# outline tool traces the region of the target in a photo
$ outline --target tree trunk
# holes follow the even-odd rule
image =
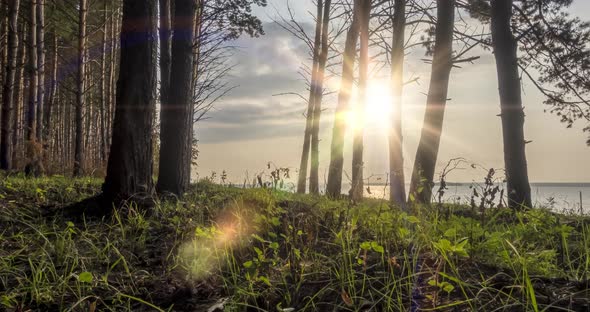
[[[0,16],[2,19],[0,25],[0,68],[2,69],[0,72],[0,83],[3,87],[7,78],[7,73],[4,69],[5,69],[8,63],[8,52],[9,46],[8,39],[10,31],[9,28],[9,5],[7,1],[0,1]],[[3,88],[0,92],[0,103],[3,103],[5,94]],[[1,128],[1,121],[0,126]]]
[[[74,160],[74,167],[73,172],[74,176],[81,176],[83,173],[83,161],[84,157],[83,138],[83,111],[85,104],[85,78],[86,73],[85,69],[86,63],[86,53],[85,53],[87,9],[87,0],[79,0],[79,24],[78,35],[77,58],[78,67],[77,78],[75,117],[75,137]]]
[[[320,122],[322,106],[322,102],[325,77],[325,70],[328,56],[329,46],[328,40],[329,34],[330,8],[331,4],[331,0],[326,0],[324,5],[323,14],[321,42],[321,53],[319,59],[317,74],[317,81],[315,87],[315,96],[313,111],[313,120],[311,132],[311,157],[310,180],[310,194],[319,194],[319,142]]]
[[[419,144],[414,164],[410,188],[410,198],[417,203],[429,204],[431,199],[434,175],[439,148],[442,129],[450,75],[452,67],[452,51],[454,20],[455,0],[438,0],[434,51],[430,83],[424,120]]]
[[[0,144],[0,170],[8,170],[12,168],[11,137],[12,117],[14,109],[14,103],[15,77],[17,62],[18,47],[19,43],[18,38],[18,15],[20,0],[8,1],[8,13],[9,23],[7,31],[8,43],[5,49],[7,49],[7,56],[5,72],[6,76],[4,80],[1,115]]]
[[[317,81],[318,70],[319,66],[320,50],[322,28],[323,10],[323,0],[318,0],[317,3],[316,25],[313,52],[313,56],[311,72],[310,91],[306,116],[306,123],[304,133],[304,138],[302,150],[302,154],[300,163],[298,180],[297,193],[305,193],[306,188],[307,170],[308,166],[311,142],[311,131],[313,124],[313,110],[315,103],[315,88]]]
[[[43,127],[43,113],[45,98],[45,26],[45,0],[38,0],[37,9],[37,42],[38,64],[38,74],[39,78],[38,84],[37,105],[37,109],[36,116],[37,114],[36,127],[37,128],[36,137],[37,141],[41,144],[44,130]]]
[[[38,66],[37,35],[37,25],[36,27],[37,19],[37,7],[38,3],[37,0],[30,0],[29,17],[29,35],[28,39],[29,55],[29,65],[28,72],[29,76],[28,97],[28,105],[26,135],[26,139],[32,144],[36,138],[36,109],[38,97],[37,98],[38,88]],[[35,158],[39,155],[36,155],[29,153],[28,158]]]
[[[347,124],[346,114],[348,113],[350,100],[354,77],[354,66],[356,55],[356,49],[359,33],[359,0],[355,0],[353,7],[353,16],[351,25],[347,33],[343,57],[343,65],[341,83],[334,120],[334,125],[331,144],[331,157],[328,175],[326,194],[330,197],[335,198],[341,195],[343,169],[344,159],[343,150],[344,140]]]
[[[192,120],[192,92],[193,64],[193,43],[196,6],[194,0],[175,0],[174,15],[172,22],[173,35],[170,80],[170,91],[167,101],[162,103],[161,117],[159,174],[156,188],[159,193],[167,194],[173,194],[181,198],[190,184],[191,162]]]
[[[52,110],[55,104],[57,91],[57,86],[58,64],[59,63],[58,56],[58,47],[59,43],[58,40],[57,33],[53,33],[53,41],[52,64],[51,75],[50,88],[48,96],[47,105],[44,111],[44,131],[45,141],[50,140],[52,124],[51,123],[51,118]]]
[[[103,187],[104,196],[107,202],[113,202],[118,205],[125,200],[131,199],[142,204],[148,204],[142,200],[151,198],[153,187],[153,145],[152,134],[155,105],[156,74],[157,20],[157,0],[123,0],[123,15],[121,37],[121,53],[117,88],[112,141],[107,168],[107,174]]]
[[[352,201],[361,201],[364,192],[363,169],[364,165],[363,160],[364,138],[364,110],[366,105],[367,91],[369,56],[369,28],[371,8],[371,0],[362,0],[360,8],[360,45],[359,68],[359,99],[354,113],[356,118],[360,121],[361,125],[354,129],[352,164],[352,186],[350,192]]]
[[[404,170],[403,147],[402,122],[402,108],[403,104],[402,100],[404,81],[403,82],[405,51],[404,47],[405,41],[406,7],[406,0],[394,0],[393,32],[391,58],[391,78],[393,102],[392,105],[392,125],[389,140],[390,191],[390,203],[405,208],[405,185]]]
[[[172,50],[171,34],[172,36],[171,23],[171,11],[170,0],[159,0],[160,10],[160,64],[160,103],[167,103],[170,90],[171,60]]]
[[[99,118],[100,120],[99,147],[100,161],[101,167],[106,160],[107,141],[106,138],[106,108],[108,104],[107,95],[107,78],[106,74],[107,52],[107,41],[108,23],[107,6],[108,2],[105,0],[104,7],[104,14],[103,23],[104,23],[102,31],[103,33],[102,39],[101,56],[101,66],[100,89],[100,114]]]
[[[524,127],[524,114],[521,96],[521,84],[518,70],[517,43],[511,30],[512,0],[493,0],[491,4],[491,19],[492,41],[496,62],[501,109],[501,116],[503,133],[504,155],[507,185],[508,205],[512,208],[532,207],[530,186],[528,176],[525,150]]]
[[[19,147],[19,142],[21,141],[22,133],[21,129],[22,125],[22,120],[24,109],[24,70],[26,62],[26,53],[27,49],[25,45],[26,23],[22,22],[22,29],[19,35],[20,42],[21,42],[17,58],[18,58],[18,68],[16,74],[16,85],[14,114],[13,118],[12,153],[13,168],[18,168],[19,151],[23,151]]]
[[[114,110],[116,94],[116,85],[115,87],[117,61],[118,41],[119,43],[118,36],[120,30],[119,23],[119,9],[115,7],[117,2],[113,2],[113,15],[111,19],[111,37],[110,62],[108,78],[109,80],[109,86],[108,90],[109,96],[109,101],[107,107],[107,116],[108,124],[106,128],[107,130],[107,146],[111,147],[110,146],[112,142],[112,127],[114,120]],[[107,150],[107,154],[109,154],[110,150],[111,149]]]

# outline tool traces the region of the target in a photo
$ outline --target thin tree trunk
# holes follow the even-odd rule
[[[170,81],[170,91],[167,101],[162,103],[161,118],[159,175],[156,188],[159,193],[167,193],[182,197],[190,184],[191,162],[192,120],[192,95],[194,27],[196,8],[194,0],[175,0],[172,28],[174,32],[172,43],[172,51]]]
[[[112,143],[112,131],[114,120],[114,115],[116,96],[116,85],[115,87],[118,53],[119,35],[120,31],[119,22],[119,8],[115,6],[117,2],[113,2],[114,11],[111,22],[111,46],[110,53],[109,86],[109,103],[107,107],[108,124],[107,127],[107,146],[110,146],[106,154],[110,154],[110,147]]]
[[[363,160],[364,138],[364,111],[366,104],[367,96],[367,92],[369,53],[369,28],[371,8],[371,0],[362,0],[360,8],[360,45],[359,68],[359,99],[355,111],[355,117],[362,123],[354,130],[352,164],[352,186],[350,192],[352,201],[361,201],[364,192],[363,169],[364,165]]]
[[[28,71],[29,75],[28,98],[28,105],[26,135],[26,140],[31,143],[35,141],[36,137],[36,109],[38,97],[37,98],[38,88],[38,62],[37,39],[37,25],[36,27],[37,19],[37,7],[38,3],[37,0],[30,0],[29,17],[29,35],[28,40],[29,52],[29,66]],[[40,156],[29,153],[28,157],[33,158]],[[31,152],[34,150],[32,147]]]
[[[58,45],[59,45],[57,33],[53,33],[53,38],[52,66],[51,73],[50,89],[48,94],[48,98],[46,107],[44,111],[44,131],[45,141],[50,140],[52,126],[51,121],[52,110],[55,104],[57,91],[57,85],[58,65],[59,61],[58,56]]]
[[[521,93],[521,83],[518,71],[517,42],[511,30],[512,0],[493,0],[491,4],[491,19],[492,41],[496,62],[501,109],[501,116],[503,133],[504,155],[507,185],[508,205],[512,208],[532,207],[531,191],[528,177],[524,133],[524,121],[525,117],[522,104]]]
[[[15,76],[16,72],[18,48],[19,43],[18,38],[18,15],[20,0],[8,1],[8,12],[9,24],[7,29],[8,43],[5,49],[7,49],[7,58],[5,71],[6,75],[4,80],[1,115],[0,144],[0,169],[4,170],[8,170],[12,168],[11,137],[11,132],[14,104]]]
[[[321,53],[319,59],[317,74],[317,82],[315,86],[315,97],[313,111],[313,120],[311,132],[311,157],[310,180],[310,194],[319,194],[319,141],[320,123],[325,76],[325,71],[328,55],[329,45],[328,41],[329,33],[330,12],[331,0],[326,0],[324,5],[322,25],[321,46]]]
[[[304,138],[298,178],[297,193],[305,193],[306,188],[307,176],[311,142],[311,131],[313,124],[313,110],[315,103],[315,97],[316,93],[315,91],[319,66],[320,50],[323,13],[323,0],[317,0],[316,26],[315,33],[313,52],[312,66],[311,70],[310,91],[306,116],[306,121],[304,133]]]
[[[19,144],[21,140],[22,133],[21,129],[22,125],[22,120],[24,109],[24,72],[26,61],[26,53],[27,49],[25,45],[26,23],[22,22],[22,29],[19,35],[21,44],[19,50],[17,58],[18,58],[18,68],[16,74],[16,82],[15,103],[13,125],[12,148],[12,152],[13,168],[18,168],[19,151],[22,151]]]
[[[404,47],[405,41],[406,7],[406,0],[394,0],[393,32],[391,58],[391,78],[393,102],[392,105],[392,123],[391,132],[389,138],[389,155],[390,177],[390,202],[395,205],[404,208],[406,199],[405,190],[402,124],[402,106],[403,84],[405,51]]]
[[[104,196],[107,201],[119,204],[123,201],[132,199],[140,204],[149,204],[141,200],[151,198],[153,187],[153,145],[152,132],[155,107],[156,71],[157,57],[156,53],[157,19],[157,0],[123,0],[123,16],[121,36],[121,52],[112,142],[107,168],[107,174],[103,187]]]
[[[454,20],[455,0],[438,0],[434,51],[430,83],[424,120],[420,141],[416,155],[410,187],[410,200],[414,199],[415,203],[429,204],[431,199],[434,176],[441,136],[450,75],[452,67],[452,49]]]
[[[38,84],[37,105],[37,109],[36,116],[37,114],[36,127],[37,128],[36,137],[37,141],[41,144],[43,136],[43,113],[45,97],[45,25],[45,0],[38,0],[37,9],[37,42],[38,64],[38,74],[39,78]]]
[[[0,68],[5,69],[8,63],[8,52],[9,46],[8,39],[10,31],[9,28],[9,5],[7,1],[0,1],[0,16],[4,17],[1,19],[0,30],[0,36],[1,40],[0,49]],[[7,78],[7,72],[4,70],[0,70],[0,83],[3,87]],[[4,102],[4,90],[1,90],[0,95],[0,103]],[[1,128],[1,121],[0,126]]]
[[[73,172],[74,176],[79,176],[83,174],[83,161],[84,157],[83,136],[83,111],[85,104],[85,78],[86,73],[85,69],[86,63],[86,49],[85,45],[86,39],[87,0],[79,0],[79,20],[77,56],[78,69],[77,76],[76,102],[75,111],[75,130],[74,167]]]
[[[72,116],[71,112],[73,104],[70,95],[67,99],[62,105],[66,105],[63,110],[64,118],[63,116],[64,121],[63,134],[63,147],[64,159],[66,159],[66,163],[68,164],[68,169],[72,169],[69,166],[71,163],[71,142]]]
[[[326,193],[329,197],[335,198],[341,196],[342,181],[344,158],[343,152],[344,140],[347,124],[347,120],[346,115],[349,109],[354,77],[354,66],[356,55],[356,48],[359,35],[359,0],[355,0],[353,7],[353,16],[351,25],[347,33],[343,57],[343,65],[341,83],[334,120],[334,125],[331,144],[331,158],[329,168]]]
[[[107,6],[108,2],[106,0],[104,3],[104,14],[103,23],[104,23],[102,31],[103,33],[102,39],[101,56],[101,63],[100,92],[100,113],[99,120],[100,118],[99,148],[100,160],[101,166],[106,160],[106,151],[107,147],[106,134],[106,108],[108,104],[107,95],[107,80],[106,73],[107,51],[107,41],[108,23]]]
[[[160,29],[159,33],[160,37],[160,73],[161,77],[160,82],[160,103],[168,103],[168,96],[170,92],[171,59],[172,52],[171,29],[171,13],[170,0],[159,0],[160,12]]]

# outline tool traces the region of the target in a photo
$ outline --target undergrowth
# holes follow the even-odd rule
[[[193,186],[181,202],[161,202],[148,214],[133,205],[127,206],[102,219],[68,220],[60,216],[44,217],[44,213],[99,193],[101,181],[90,178],[72,179],[58,176],[32,179],[17,176],[0,179],[0,311],[286,311],[588,311],[590,294],[587,275],[590,268],[590,221],[581,217],[558,215],[542,208],[516,212],[503,208],[475,210],[468,207],[445,205],[437,208],[415,207],[408,213],[389,207],[385,201],[370,199],[354,205],[346,200],[333,201],[323,197],[298,195],[267,188],[242,189],[202,182]]]

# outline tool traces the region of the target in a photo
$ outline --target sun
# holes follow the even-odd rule
[[[391,94],[391,91],[386,81],[379,80],[377,81],[370,81],[367,90],[367,99],[364,111],[359,112],[353,111],[349,111],[346,115],[347,124],[353,129],[357,129],[360,127],[385,130],[391,128],[393,98]]]

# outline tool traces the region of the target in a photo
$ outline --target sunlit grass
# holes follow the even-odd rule
[[[190,306],[205,311],[218,301],[230,311],[321,311],[337,309],[344,311],[407,311],[413,305],[422,309],[443,311],[453,309],[487,311],[508,307],[512,311],[542,311],[554,306],[566,311],[578,311],[589,294],[585,283],[590,265],[590,228],[587,220],[539,210],[517,212],[496,208],[487,210],[485,220],[468,207],[446,205],[439,209],[416,207],[412,214],[404,213],[380,200],[369,199],[355,206],[345,200],[337,201],[282,192],[270,188],[245,190],[205,183],[193,186],[183,202],[159,203],[149,216],[132,204],[101,220],[69,221],[59,216],[48,218],[39,215],[39,205],[55,205],[80,200],[100,191],[100,181],[91,179],[64,179],[60,177],[37,179],[14,177],[0,181],[0,308],[15,310],[128,310],[183,310]],[[547,289],[556,294],[547,298]]]

